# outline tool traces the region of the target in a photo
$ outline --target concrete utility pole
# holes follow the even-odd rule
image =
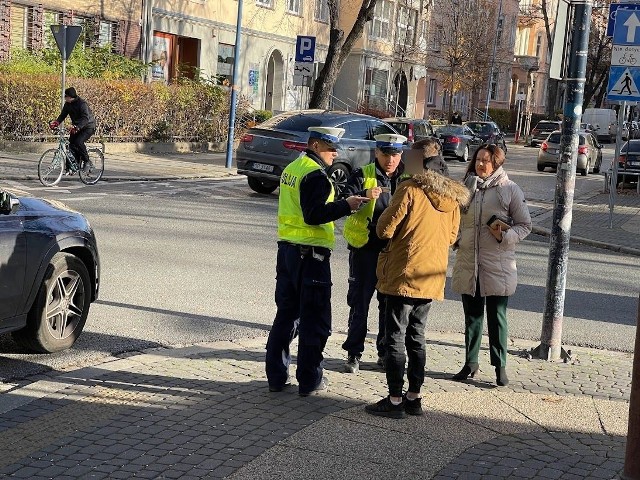
[[[228,134],[225,168],[231,168],[232,164],[233,148],[234,131],[238,85],[238,71],[240,67],[239,63],[240,59],[241,33],[241,29],[243,10],[243,0],[238,0],[237,20],[236,31],[234,55],[234,63],[232,77],[231,93],[229,119]]]
[[[623,479],[628,480],[640,480],[640,456],[639,452],[640,446],[640,297],[639,295],[636,329],[636,337],[634,351],[633,369],[631,387],[627,440],[626,449]]]
[[[533,356],[547,360],[556,360],[567,355],[561,345],[562,326],[572,213],[575,183],[578,142],[578,133],[580,125],[585,85],[589,35],[592,9],[592,0],[575,0],[571,2],[572,18],[571,26],[572,32],[569,56],[569,68],[565,78],[567,93],[563,111],[562,133],[560,146],[561,156],[557,170],[555,196],[548,265],[545,304],[541,337],[541,344],[532,351]]]

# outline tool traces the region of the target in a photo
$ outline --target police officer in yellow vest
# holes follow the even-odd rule
[[[280,392],[289,384],[290,342],[299,334],[296,376],[300,396],[305,396],[327,389],[322,369],[323,351],[331,329],[331,278],[329,258],[335,243],[333,221],[356,211],[370,199],[362,196],[354,196],[334,201],[334,189],[325,169],[332,164],[337,154],[337,146],[345,129],[329,127],[309,127],[309,137],[306,152],[286,167],[281,176],[278,212],[278,246],[275,296],[277,311],[268,339],[266,349],[266,372],[270,392]]]
[[[401,159],[403,145],[407,138],[397,134],[381,134],[375,136],[376,144],[375,156],[376,161],[354,171],[344,189],[343,195],[359,194],[372,200],[356,213],[348,218],[345,223],[343,233],[349,247],[349,283],[347,302],[350,308],[347,338],[341,347],[347,351],[347,360],[343,370],[347,373],[356,373],[359,369],[359,362],[364,349],[369,308],[376,284],[376,268],[379,252],[387,245],[387,240],[381,240],[376,233],[377,220],[388,205],[392,194],[401,178],[404,168]],[[383,294],[377,294],[379,316],[377,341],[378,363],[382,367],[385,353],[384,344],[384,321],[385,299]]]

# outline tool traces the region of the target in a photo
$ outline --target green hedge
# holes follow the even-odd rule
[[[225,140],[227,136],[230,95],[228,89],[205,82],[182,81],[168,86],[160,83],[146,84],[139,80],[106,79],[102,78],[72,78],[67,78],[66,86],[74,86],[80,96],[87,100],[97,120],[96,140],[113,141],[207,141],[216,142]],[[4,139],[40,141],[50,139],[48,122],[59,115],[61,96],[60,79],[59,75],[26,75],[18,73],[0,71],[0,134]],[[245,99],[239,99],[236,118],[243,119],[252,114]],[[243,134],[244,125],[239,122],[235,128],[236,137]]]

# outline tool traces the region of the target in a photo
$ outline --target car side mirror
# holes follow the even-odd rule
[[[0,213],[5,215],[12,214],[16,212],[20,206],[20,203],[18,199],[12,196],[6,192],[0,192]]]

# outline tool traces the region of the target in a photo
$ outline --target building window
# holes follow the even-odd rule
[[[497,43],[500,44],[502,39],[503,30],[504,24],[504,17],[502,16],[498,19],[496,35],[497,37]]]
[[[256,0],[256,4],[259,6],[263,7],[272,8],[273,6],[273,0]]]
[[[329,23],[329,11],[328,0],[316,0],[315,5],[315,13],[314,11],[316,21],[324,22]]]
[[[386,107],[387,101],[387,97],[388,71],[372,68],[367,68],[365,72],[364,98],[367,105],[381,108]]]
[[[14,4],[11,5],[11,20],[10,43],[10,49],[27,49],[28,27],[28,11],[27,7]]]
[[[393,4],[387,0],[378,0],[375,7],[373,20],[370,25],[370,30],[369,35],[373,38],[381,40],[388,40],[390,29],[389,27],[392,13],[392,8]]]
[[[287,11],[290,13],[298,15],[301,13],[301,0],[287,0]]]
[[[492,74],[490,82],[490,99],[493,100],[497,100],[498,92],[498,86],[499,72],[495,70]]]
[[[435,79],[429,79],[429,82],[427,98],[427,104],[431,105],[435,105],[436,100],[437,84],[437,80]]]
[[[53,48],[57,49],[56,43],[51,30],[51,26],[54,25],[62,24],[62,20],[60,12],[54,12],[45,10],[43,16],[43,45],[47,48]]]
[[[408,8],[409,7],[401,6],[398,10],[396,44],[402,46],[406,45],[411,46],[415,45],[415,30],[417,15],[417,10]]]
[[[443,26],[438,25],[434,28],[431,45],[431,50],[438,53],[441,49],[442,40],[444,36]]]
[[[536,39],[535,56],[540,59],[540,55],[542,46],[542,34],[540,33],[539,32]]]
[[[99,33],[98,37],[97,42],[100,47],[103,47],[108,45],[115,46],[116,40],[115,42],[116,26],[114,22],[100,20]]]
[[[235,49],[234,45],[222,44],[221,42],[218,46],[218,52],[217,75],[221,83],[231,84],[233,71]]]

